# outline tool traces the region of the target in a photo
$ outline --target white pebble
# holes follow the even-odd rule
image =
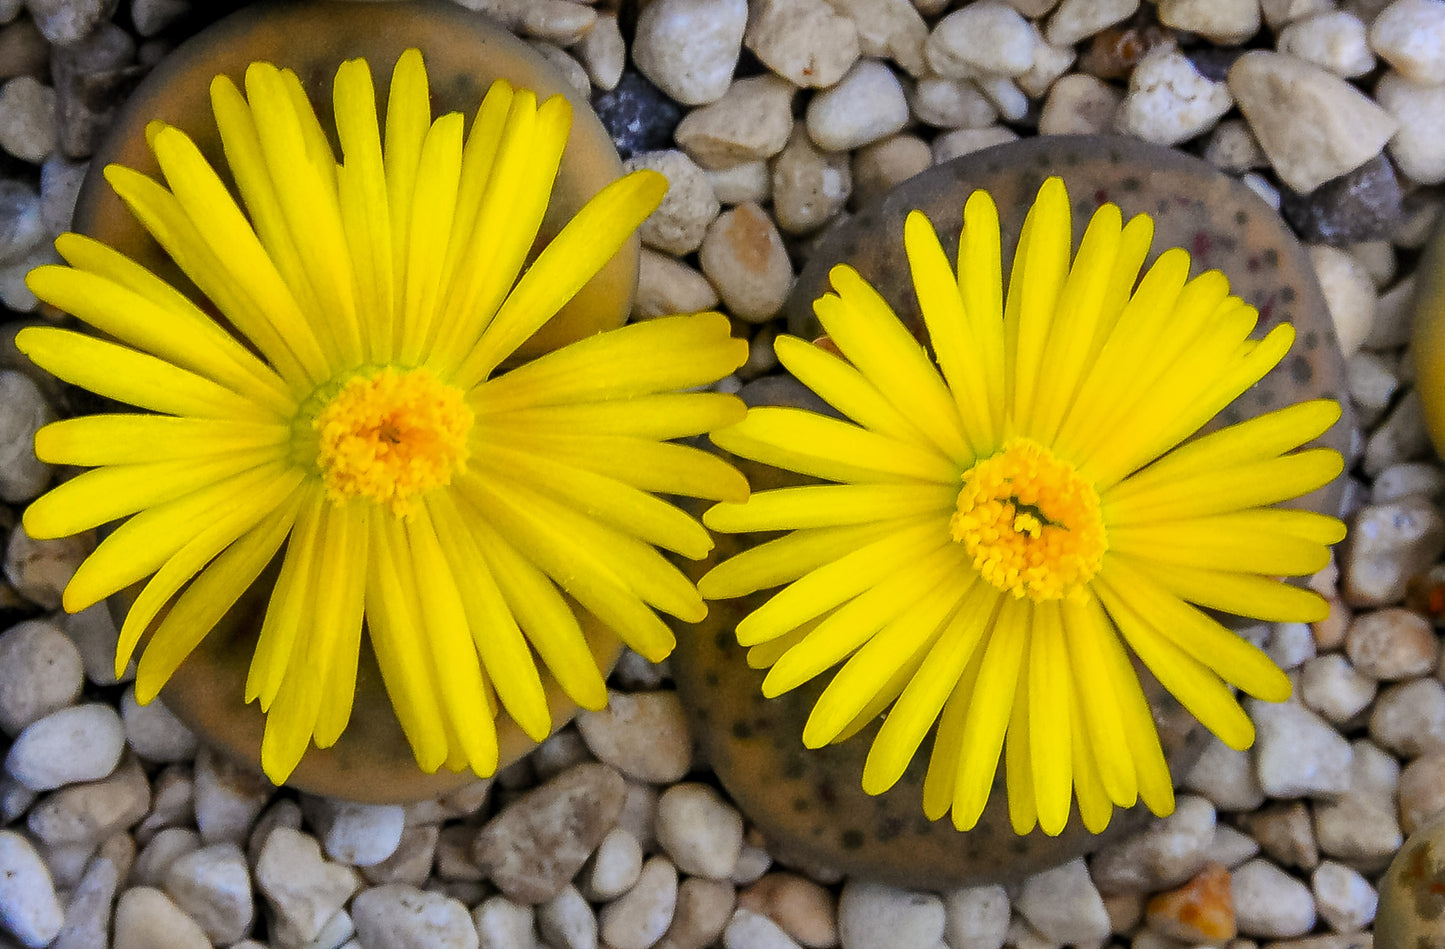
[[[55,90],[30,76],[19,76],[8,81],[0,89],[0,149],[24,161],[36,164],[42,162],[57,145],[56,100]]]
[[[273,912],[277,931],[301,943],[315,939],[325,924],[346,904],[360,884],[354,869],[324,860],[318,842],[308,835],[286,827],[277,827],[267,838],[255,866],[255,883]]]
[[[1326,245],[1309,245],[1308,252],[1322,290],[1341,350],[1347,357],[1357,351],[1368,334],[1373,321],[1377,298],[1373,282],[1364,267],[1352,255],[1338,248]]]
[[[498,895],[489,898],[476,907],[471,914],[478,939],[478,949],[533,949],[537,944],[537,938],[533,908],[515,903],[502,896]]]
[[[1259,0],[1160,0],[1158,10],[1159,19],[1165,25],[1175,29],[1199,34],[1219,45],[1236,45],[1253,36],[1261,26],[1261,14]]]
[[[1324,861],[1312,872],[1311,883],[1316,907],[1320,916],[1336,931],[1345,933],[1358,931],[1369,925],[1374,919],[1378,901],[1378,894],[1365,878],[1355,869],[1333,861]]]
[[[37,430],[55,419],[55,414],[34,382],[22,373],[10,371],[0,371],[0,455],[0,498],[7,502],[16,503],[33,499],[45,489],[51,477],[51,468],[37,459],[34,452],[34,437]]]
[[[852,191],[851,171],[847,154],[819,151],[803,129],[796,129],[787,147],[772,160],[772,183],[773,211],[779,227],[785,232],[798,235],[810,233],[823,227],[841,211]]]
[[[1358,78],[1374,69],[1375,58],[1368,44],[1365,24],[1354,14],[1347,11],[1330,11],[1295,21],[1288,25],[1277,38],[1277,48],[1280,52],[1292,54],[1326,69],[1344,78]]]
[[[1013,8],[996,0],[981,0],[949,14],[937,24],[925,44],[924,51],[928,63],[937,74],[950,78],[968,78],[984,74],[1020,76],[1031,67],[1037,37],[1027,21]]]
[[[221,843],[190,852],[176,859],[165,873],[163,887],[173,901],[199,924],[213,942],[223,945],[235,942],[250,933],[254,915],[254,907],[250,877],[245,856],[237,844]]]
[[[1435,678],[1422,678],[1388,687],[1379,697],[1373,708],[1369,724],[1370,735],[1381,746],[1408,760],[1426,754],[1445,751],[1445,685]]]
[[[733,205],[749,201],[761,203],[766,201],[771,193],[771,173],[766,162],[760,159],[737,164],[727,168],[705,171],[719,202],[724,205]]]
[[[64,915],[49,871],[34,847],[25,837],[8,830],[0,830],[0,927],[11,934],[29,949],[38,949],[49,944],[59,932],[64,920]]]
[[[962,888],[944,894],[945,923],[944,940],[950,946],[967,946],[973,949],[1001,949],[1007,932],[1011,916],[1009,897],[1001,885],[983,885]]]
[[[1091,860],[1092,877],[1097,886],[1109,893],[1134,892],[1153,892],[1174,887],[1192,878],[1205,864],[1207,852],[1215,832],[1216,810],[1208,800],[1194,795],[1179,795],[1173,814],[1157,822],[1141,833],[1101,848]]]
[[[807,132],[822,149],[833,151],[846,151],[879,140],[900,131],[909,119],[908,106],[902,86],[894,72],[881,61],[866,59],[858,62],[838,84],[815,95],[806,109]]]
[[[575,887],[569,885],[559,895],[535,908],[536,923],[542,940],[553,949],[596,949],[598,937],[597,921],[591,906]]]
[[[1301,936],[1313,928],[1316,917],[1314,902],[1309,889],[1302,883],[1267,860],[1255,858],[1232,872],[1231,880],[1237,926],[1241,935],[1280,939]]]
[[[719,303],[717,293],[701,273],[674,257],[656,252],[644,247],[639,260],[638,284],[633,306],[634,319],[642,320],[682,313],[693,313],[711,309]]]
[[[1228,73],[1228,88],[1278,175],[1291,189],[1308,194],[1328,180],[1349,172],[1376,156],[1399,127],[1399,122],[1346,81],[1322,68],[1291,55],[1255,49],[1239,58]]]
[[[1272,626],[1263,651],[1284,671],[1295,669],[1316,655],[1316,648],[1310,624],[1299,622],[1277,623]]]
[[[823,0],[753,0],[750,6],[744,44],[771,70],[799,87],[825,88],[837,83],[858,58],[860,51],[858,30],[850,18],[837,12]]]
[[[771,157],[786,145],[794,125],[792,102],[797,90],[790,83],[770,74],[737,80],[718,101],[688,113],[677,127],[674,137],[679,146],[703,168],[716,170]]]
[[[1424,675],[1434,669],[1439,656],[1439,643],[1429,622],[1419,615],[1404,609],[1392,608],[1360,614],[1356,617],[1347,634],[1346,649],[1351,661],[1359,671],[1383,681],[1396,681]]]
[[[1348,742],[1323,719],[1297,702],[1274,703],[1251,699],[1245,705],[1255,723],[1257,733],[1256,768],[1261,787],[1269,797],[1284,799],[1307,796],[1335,797],[1349,790],[1352,753]]]
[[[1208,849],[1207,857],[1210,862],[1218,863],[1231,870],[1257,855],[1261,846],[1250,836],[1224,824],[1216,826],[1214,837]]]
[[[723,944],[726,949],[801,949],[800,945],[770,919],[746,909],[739,908],[734,912],[723,933]]]
[[[590,860],[590,870],[586,872],[584,888],[588,897],[594,901],[601,902],[615,898],[630,889],[636,882],[641,872],[643,861],[643,852],[635,837],[625,829],[613,828],[602,840]]]
[[[682,872],[711,879],[728,879],[736,866],[742,845],[743,823],[741,815],[711,788],[700,784],[682,784],[666,789],[659,798],[657,824],[658,841]]]
[[[79,697],[84,681],[81,657],[73,643],[53,625],[38,619],[19,623],[0,633],[0,731],[12,736],[19,734],[25,727],[51,713],[70,705]]]
[[[1344,723],[1369,705],[1377,691],[1376,680],[1357,671],[1343,655],[1331,653],[1309,661],[1303,668],[1300,679],[1300,697],[1305,704],[1336,724]]]
[[[942,939],[945,925],[945,912],[942,899],[936,895],[850,878],[844,883],[838,903],[838,928],[842,949],[889,949],[900,946],[933,947]]]
[[[1445,84],[1421,85],[1412,82],[1397,72],[1390,71],[1376,84],[1375,99],[1399,124],[1399,130],[1389,141],[1389,153],[1405,176],[1421,184],[1437,184],[1445,180],[1445,134],[1437,120],[1445,106]]]
[[[603,907],[599,915],[600,931],[603,941],[614,949],[647,949],[665,934],[672,919],[676,905],[678,885],[677,868],[665,857],[653,857],[645,864],[635,885],[624,895]]]
[[[592,83],[601,89],[610,91],[616,87],[626,64],[626,47],[618,25],[617,15],[610,13],[598,13],[596,21],[575,49]]]
[[[1202,795],[1213,803],[1217,809],[1228,811],[1248,811],[1259,807],[1266,799],[1256,776],[1251,753],[1230,748],[1215,736],[1210,736],[1196,764],[1184,775],[1183,786]]]
[[[382,805],[364,804],[318,797],[305,797],[303,801],[303,810],[322,842],[325,853],[332,860],[360,867],[370,866],[388,858],[398,848],[405,823],[405,812],[399,805]]]
[[[1080,134],[1102,134],[1113,130],[1123,94],[1113,86],[1085,73],[1075,73],[1059,79],[1048,92],[1039,117],[1039,131],[1041,135]]]
[[[926,124],[940,128],[982,127],[992,123],[997,115],[996,109],[970,80],[927,77],[918,81],[908,99],[915,118]]]
[[[1048,42],[1058,46],[1070,46],[1134,15],[1139,7],[1139,0],[1063,0],[1054,11],[1044,32]]]
[[[940,135],[933,140],[932,151],[934,164],[941,164],[960,156],[1017,140],[1017,133],[1005,126],[992,126],[980,129],[957,129]]]
[[[667,180],[669,187],[661,203],[638,229],[638,234],[644,244],[674,256],[683,256],[696,250],[701,243],[708,226],[716,217],[721,208],[705,173],[683,152],[670,149],[634,155],[623,164],[625,172],[645,168],[661,173]]]
[[[1445,83],[1445,4],[1435,0],[1396,0],[1376,16],[1370,28],[1369,41],[1375,51],[1410,81],[1421,84]]]
[[[252,824],[270,799],[275,789],[264,776],[234,764],[203,746],[196,758],[194,794],[197,825],[206,843],[228,841],[243,842]]]
[[[115,912],[113,949],[153,949],[162,945],[168,949],[211,949],[212,944],[199,924],[183,911],[162,891],[149,887],[135,887],[124,892],[118,900]]]
[[[122,697],[121,711],[127,741],[136,754],[147,760],[157,762],[179,762],[193,760],[197,747],[197,739],[193,732],[172,713],[158,697],[145,706],[137,704],[133,687],[128,687]]]
[[[1426,462],[1409,462],[1393,465],[1381,472],[1372,486],[1371,503],[1386,503],[1407,497],[1416,496],[1437,499],[1445,493],[1445,473],[1437,465]]]
[[[852,167],[855,201],[861,206],[884,195],[896,185],[928,168],[932,163],[932,154],[929,144],[915,135],[899,134],[862,148],[853,153]]]
[[[1137,65],[1130,76],[1129,89],[1119,113],[1119,126],[1122,131],[1156,144],[1174,145],[1209,130],[1233,105],[1229,89],[1222,83],[1213,82],[1200,75],[1190,60],[1176,49],[1166,45],[1151,51]]]
[[[1101,898],[1082,858],[1077,858],[1061,866],[1034,875],[1026,879],[1015,905],[1024,918],[1041,934],[1054,941],[1074,945],[1085,945],[1103,941],[1110,933],[1109,919]]]
[[[201,848],[202,844],[199,834],[192,830],[182,827],[169,827],[158,831],[137,855],[131,875],[133,882],[148,886],[161,887],[170,868],[178,859]]]
[[[7,771],[33,791],[47,791],[69,784],[98,780],[110,774],[118,764],[125,747],[124,725],[113,707],[103,703],[89,703],[56,711],[32,723],[21,732],[7,754],[5,765]]]
[[[633,60],[644,75],[675,100],[686,105],[698,105],[716,101],[727,91],[739,56],[748,13],[745,0],[656,0],[644,9],[638,19],[632,51]]]
[[[1409,579],[1429,568],[1445,547],[1445,520],[1433,504],[1419,497],[1407,497],[1386,504],[1368,505],[1357,512],[1350,531],[1351,541],[1344,559],[1343,580],[1344,600],[1352,606],[1381,606],[1399,603],[1404,597]],[[1408,623],[1412,621],[1389,613],[1390,622]]]
[[[367,949],[479,949],[478,930],[464,904],[443,894],[425,891],[401,884],[389,884],[361,891],[352,903],[351,914],[358,939]]]

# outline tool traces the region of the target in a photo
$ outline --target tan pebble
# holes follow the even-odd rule
[[[932,153],[928,143],[914,135],[900,134],[857,150],[853,156],[852,170],[855,204],[860,206],[880,197],[901,182],[927,169],[932,163]]]
[[[1357,616],[1349,629],[1346,645],[1347,653],[1354,666],[1362,672],[1382,681],[1393,681],[1425,675],[1434,669],[1439,648],[1438,640],[1429,622],[1419,615],[1403,609],[1394,608],[1375,611]]]
[[[520,26],[525,35],[564,47],[574,45],[592,30],[597,20],[597,12],[590,7],[568,0],[531,0],[524,9]]]
[[[708,226],[720,211],[720,205],[704,172],[683,152],[676,150],[662,150],[635,155],[624,162],[624,170],[631,171],[645,168],[660,172],[668,181],[668,189],[660,204],[637,230],[643,244],[677,257],[693,252],[700,245]]]
[[[597,21],[577,46],[576,51],[593,84],[604,90],[613,90],[620,80],[626,61],[626,49],[615,14],[607,13],[597,15]]]
[[[690,112],[677,127],[674,140],[701,166],[710,169],[722,169],[741,163],[770,157],[785,147],[793,126],[792,101],[797,88],[777,76],[766,75],[737,80],[717,102]]]
[[[834,9],[851,20],[856,26],[860,50],[863,56],[892,59],[914,77],[923,76],[927,70],[923,52],[923,47],[928,35],[928,27],[922,18],[921,11],[906,0],[827,0]]]
[[[1091,36],[1132,16],[1140,6],[1138,0],[1063,0],[1050,17],[1045,33],[1048,42],[1056,45],[1069,46]]]
[[[703,271],[712,282],[724,304],[733,315],[750,322],[764,322],[779,311],[792,284],[793,271],[781,238],[773,222],[759,206],[749,201],[721,214],[709,229],[699,252],[699,258]]]
[[[824,153],[817,149],[804,129],[796,129],[788,145],[772,161],[772,191],[774,211],[779,227],[788,233],[798,235],[809,233],[822,227],[842,209],[852,191],[851,174],[848,155],[840,153]]]
[[[717,305],[718,297],[712,286],[700,272],[673,257],[645,248],[641,252],[637,290],[632,308],[635,319],[647,319],[674,314],[699,312],[711,309]]]
[[[836,945],[838,937],[836,922],[836,900],[830,892],[816,883],[796,874],[785,872],[775,872],[767,874],[738,894],[738,905],[772,919],[794,940],[808,949],[819,949]]]
[[[1063,134],[1101,134],[1112,130],[1119,106],[1123,99],[1123,91],[1088,74],[1076,73],[1062,78],[1054,84],[1045,100],[1039,119],[1039,132],[1046,135]]]
[[[1211,863],[1192,879],[1181,887],[1157,895],[1150,899],[1146,909],[1148,925],[1161,934],[1187,942],[1214,942],[1235,937],[1236,930],[1229,870],[1217,863]]]
[[[825,0],[755,0],[750,5],[748,27],[744,37],[744,45],[755,53],[762,62],[780,76],[800,87],[825,88],[837,83],[859,57],[859,43],[857,29],[848,17],[838,15]]]
[[[715,942],[722,932],[733,912],[735,901],[735,888],[726,881],[718,881],[697,877],[687,877],[679,884],[673,920],[660,945],[673,949],[701,949]]]
[[[1006,126],[992,126],[980,129],[957,129],[939,136],[934,140],[932,148],[935,164],[940,164],[957,157],[997,145],[1017,140],[1019,136]]]
[[[763,204],[771,197],[772,175],[766,160],[755,160],[734,165],[730,167],[706,172],[718,201],[724,205],[732,205],[750,201]]]

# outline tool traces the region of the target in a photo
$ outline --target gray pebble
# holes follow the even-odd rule
[[[0,730],[13,737],[33,722],[72,703],[79,697],[83,683],[81,656],[69,639],[55,627],[44,621],[30,620],[17,624],[0,634]]]
[[[229,944],[242,938],[250,932],[254,916],[254,904],[246,859],[239,846],[233,843],[222,843],[205,847],[181,856],[172,863],[164,875],[164,889],[180,908],[198,923],[212,941],[218,944]]]
[[[353,902],[351,912],[359,942],[368,949],[479,949],[478,931],[461,901],[401,884],[390,884],[362,891]]]
[[[0,925],[29,949],[38,949],[49,944],[60,931],[64,917],[50,873],[36,850],[26,838],[9,830],[0,830]]]
[[[124,724],[126,739],[137,755],[146,760],[158,762],[171,762],[190,761],[195,757],[197,742],[195,734],[170,711],[158,697],[145,706],[139,705],[135,699],[134,688],[127,688],[121,700],[121,714]]]
[[[51,468],[37,459],[34,452],[34,435],[40,427],[55,420],[55,414],[34,382],[20,372],[0,371],[0,498],[13,504],[33,499],[45,489],[51,478]]]
[[[134,759],[127,759],[109,776],[103,780],[64,787],[42,798],[28,814],[27,827],[36,837],[50,846],[78,845],[95,846],[117,832],[132,827],[146,815],[150,804],[150,786],[143,771]]]
[[[666,857],[652,857],[644,866],[636,884],[625,894],[602,908],[599,914],[600,933],[604,942],[614,949],[648,949],[665,934],[672,920],[676,905],[678,878],[677,868]]]

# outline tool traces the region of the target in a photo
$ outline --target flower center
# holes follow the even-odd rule
[[[1087,595],[1085,587],[1100,569],[1107,542],[1098,496],[1092,485],[1035,441],[1020,438],[1010,440],[993,456],[979,461],[963,475],[963,485],[951,523],[952,539],[964,544],[980,574],[990,583],[1016,597],[1028,596],[1037,601]]]
[[[390,507],[396,516],[405,516],[414,510],[413,497],[449,483],[454,472],[464,470],[468,453],[466,441],[474,419],[460,389],[440,382],[426,369],[400,371],[387,367],[373,375],[353,377],[329,399],[311,424],[319,433],[318,463],[330,500],[339,501],[359,496]]]

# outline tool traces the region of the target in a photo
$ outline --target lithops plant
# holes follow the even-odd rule
[[[1374,926],[1375,944],[1383,949],[1445,949],[1445,813],[1410,836],[1393,860],[1379,887],[1379,901]]]
[[[1094,211],[1106,203],[1116,204],[1126,220],[1139,213],[1154,219],[1153,249],[1143,265],[1146,270],[1165,248],[1180,247],[1189,252],[1193,275],[1218,268],[1230,279],[1230,290],[1259,312],[1257,323],[1243,323],[1238,339],[1243,339],[1244,327],[1254,325],[1253,338],[1289,339],[1289,329],[1273,332],[1284,322],[1292,325],[1296,337],[1292,352],[1262,381],[1250,387],[1204,429],[1207,434],[1232,423],[1305,400],[1334,398],[1342,391],[1343,363],[1307,258],[1275,214],[1252,192],[1195,160],[1162,149],[1110,138],[1046,138],[986,151],[931,170],[899,187],[880,204],[861,212],[852,221],[820,242],[796,289],[789,308],[790,329],[805,340],[820,335],[811,304],[826,291],[826,279],[846,297],[836,264],[849,264],[874,287],[911,328],[918,339],[929,342],[911,282],[910,264],[917,266],[915,234],[907,258],[904,251],[905,216],[920,209],[944,240],[944,251],[951,260],[964,258],[956,243],[966,201],[978,188],[989,192],[1000,209],[1003,271],[1006,275],[1026,213],[1037,191],[1041,207],[1048,189],[1053,188],[1055,221],[1062,221],[1063,191],[1056,182],[1040,187],[1048,177],[1058,176],[1074,200],[1070,207],[1075,246]],[[866,774],[865,752],[879,728],[877,720],[843,743],[805,751],[800,740],[812,724],[809,708],[819,699],[820,685],[815,682],[771,700],[762,699],[758,689],[763,673],[750,670],[729,629],[729,620],[715,614],[702,634],[685,638],[674,662],[681,692],[693,710],[701,740],[718,775],[777,851],[844,872],[882,878],[914,887],[937,888],[985,880],[1013,879],[1097,847],[1101,840],[1079,825],[1077,815],[1064,826],[1068,811],[1054,810],[1050,818],[1056,837],[1036,832],[1017,837],[1015,828],[1032,826],[1028,816],[1032,803],[1011,815],[1003,793],[993,794],[980,819],[954,796],[953,821],[965,827],[978,820],[973,829],[961,834],[949,821],[929,822],[919,810],[920,784],[926,810],[930,806],[922,754],[908,768],[897,785],[873,798],[859,788],[859,772]],[[1188,765],[1200,735],[1191,733],[1190,718],[1145,676],[1152,712],[1176,778]],[[1323,484],[1338,472],[1350,426],[1338,423],[1309,445],[1327,450],[1313,456],[1324,463],[1300,490]],[[740,425],[735,436],[725,429],[714,436],[720,443],[745,446],[737,450],[762,453],[751,457],[783,458],[802,449],[773,445],[765,434],[751,435]],[[1338,511],[1341,488],[1327,485],[1287,504],[1333,515]],[[844,450],[844,431],[819,421],[814,427],[820,446],[835,445],[839,458],[854,459],[864,457]],[[1037,516],[1050,529],[1059,529],[1054,515],[1023,500],[1019,519]],[[1148,817],[1136,808],[1110,823],[1110,834],[1136,826]],[[1324,544],[1343,535],[1342,525],[1328,516],[1314,521],[1303,515],[1294,515],[1300,521],[1329,527]],[[1288,686],[1279,670],[1271,668],[1271,698],[1287,696]],[[1332,405],[1328,413],[1297,441],[1323,430],[1338,416]],[[800,629],[780,649],[794,643],[809,656],[826,646],[813,644],[803,647]],[[772,486],[759,468],[749,468],[755,490]],[[759,604],[748,599],[730,604],[739,614],[752,612]],[[1253,730],[1237,721],[1236,739],[1246,745]],[[898,341],[895,367],[917,357],[902,353],[908,347]],[[975,246],[968,259],[976,265],[985,262],[989,255]],[[957,372],[943,365],[949,384],[959,393]],[[859,400],[856,411],[886,420],[892,416],[875,413]],[[1321,545],[1311,554],[1310,562],[1323,564],[1327,553]],[[811,454],[798,454],[798,471],[809,471]],[[750,523],[738,510],[729,516],[728,523]],[[808,598],[799,590],[783,613]],[[718,529],[760,530],[756,527],[720,527],[721,519],[709,521]],[[866,392],[850,381],[848,392],[862,398]],[[1005,769],[1001,769],[995,783],[998,792],[1003,792]],[[860,336],[854,335],[853,360],[868,352],[856,348]],[[813,365],[799,349],[796,360],[798,366]],[[824,381],[825,367],[818,365],[811,378]],[[1045,601],[1062,594],[1055,592],[1028,596]],[[1007,441],[995,459],[1016,450]],[[859,282],[844,271],[841,277],[849,287]],[[1101,824],[1097,810],[1089,826],[1098,831]],[[868,478],[842,476],[828,475],[832,480],[845,481]],[[837,442],[824,442],[824,432],[836,432]],[[778,670],[778,657],[759,661]],[[1106,582],[1100,597],[1116,598]],[[1121,530],[1115,540],[1124,549],[1126,531]],[[844,383],[838,380],[832,391],[844,393]],[[767,417],[782,426],[784,414]],[[1134,798],[1124,795],[1114,800],[1121,805]],[[893,398],[895,409],[907,415],[903,405]],[[797,661],[810,670],[815,659]],[[1011,797],[1017,792],[1010,780],[1006,793]],[[1289,573],[1281,569],[1259,571],[1263,574]],[[1023,352],[1023,330],[1019,330],[1019,352]],[[1209,596],[1184,598],[1208,603]],[[707,579],[703,579],[704,594],[711,596]],[[1036,519],[1031,534],[1037,539],[1039,526]],[[1220,719],[1216,716],[1210,727],[1218,731]],[[999,444],[980,434],[984,444]],[[1036,774],[1042,759],[1033,757]],[[1111,614],[1118,615],[1112,602],[1107,604]],[[838,341],[846,356],[849,344]],[[921,417],[916,424],[931,431]],[[1027,530],[1013,521],[1013,531]],[[991,577],[988,583],[1008,589]],[[1128,616],[1127,601],[1118,600]],[[868,377],[875,385],[882,374]],[[1034,424],[1021,418],[1019,426]],[[958,511],[964,511],[961,493]],[[770,535],[752,537],[757,542]]]

